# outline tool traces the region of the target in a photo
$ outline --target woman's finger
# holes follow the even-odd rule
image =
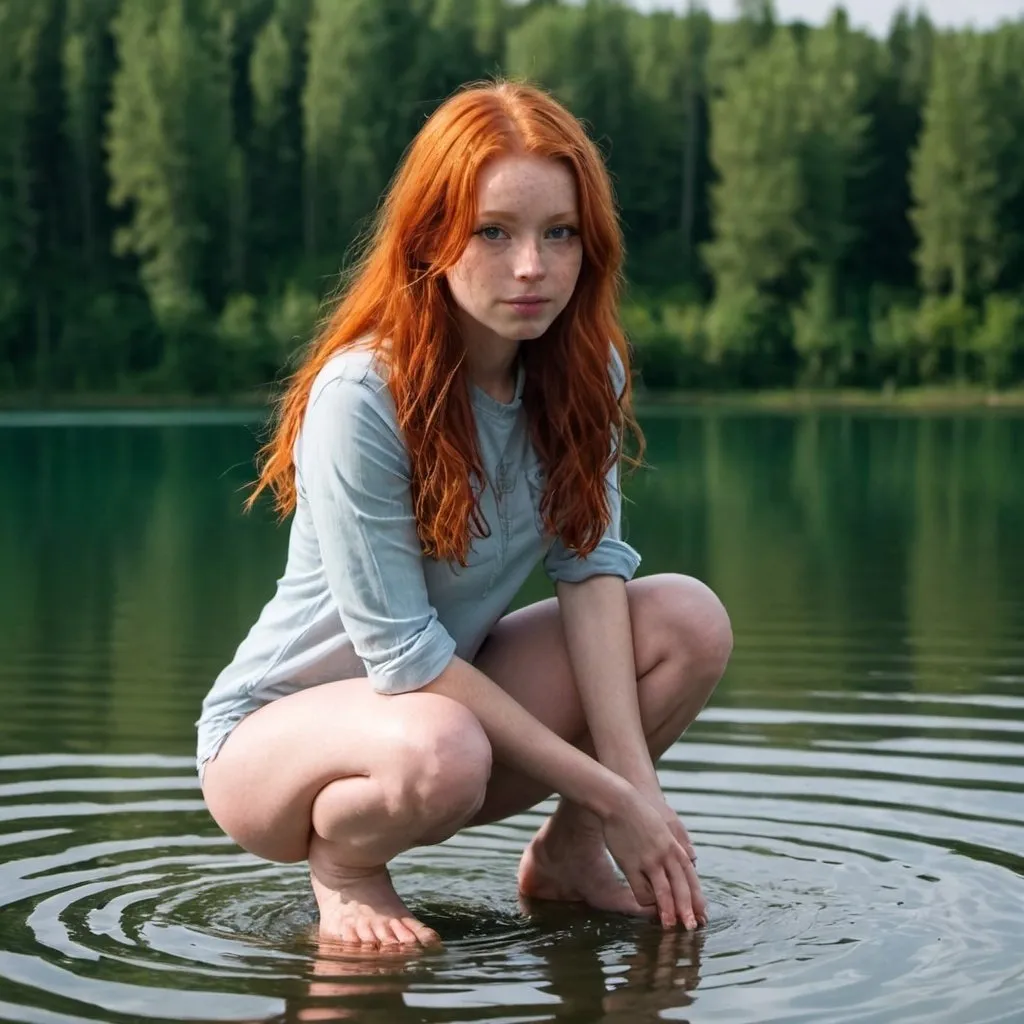
[[[670,881],[672,890],[674,903],[680,920],[688,930],[696,930],[697,922],[694,912],[689,882],[682,861],[674,858],[666,866],[666,873]]]
[[[674,927],[677,922],[676,905],[672,886],[666,873],[664,867],[656,867],[646,873],[655,896],[659,913],[663,927],[668,928]]]
[[[646,876],[639,870],[628,870],[622,868],[628,883],[638,904],[644,907],[651,907],[657,905],[657,899],[654,891]]]
[[[707,925],[708,919],[707,903],[704,897],[696,871],[692,863],[684,864],[683,868],[689,887],[694,914],[701,925]]]

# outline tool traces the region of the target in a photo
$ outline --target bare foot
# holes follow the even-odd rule
[[[528,898],[553,901],[582,902],[596,909],[618,912],[640,916],[656,916],[656,907],[640,905],[625,880],[620,877],[600,835],[592,833],[565,835],[552,828],[550,819],[544,824],[525,850],[519,864],[518,881],[520,895]]]
[[[386,867],[342,869],[334,865],[331,871],[331,886],[326,885],[311,871],[311,881],[320,911],[320,936],[325,939],[340,940],[343,944],[372,949],[414,945],[429,946],[441,943],[438,934],[415,918],[397,895]]]

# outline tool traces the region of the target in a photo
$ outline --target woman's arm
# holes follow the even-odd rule
[[[664,797],[645,736],[640,710],[628,599],[623,578],[611,575],[598,575],[579,583],[557,583],[558,602],[571,666],[598,761],[632,785],[655,808],[693,865],[697,857],[685,827]],[[687,872],[693,906],[703,908],[704,902],[695,873]]]
[[[491,743],[495,759],[549,786],[552,790],[585,807],[604,820],[619,810],[627,787],[623,778],[560,737],[531,714],[495,682],[468,662],[456,656],[440,676],[422,688],[424,692],[434,692],[455,700],[469,708],[480,721]]]
[[[680,841],[654,804],[624,779],[552,732],[488,677],[457,656],[439,676],[421,689],[457,700],[474,713],[483,726],[497,759],[552,787],[554,791],[593,812],[600,820],[608,849],[621,868],[639,904],[655,904],[664,927],[681,922],[690,927],[705,919],[706,907],[690,860]]]
[[[556,592],[571,665],[598,760],[647,795],[661,793],[641,721],[630,617],[625,582],[619,576],[599,575],[578,583],[557,582]]]
[[[638,688],[625,581],[633,578],[642,558],[622,537],[622,499],[618,456],[619,437],[615,435],[612,444],[613,462],[605,476],[605,491],[609,520],[597,547],[585,558],[567,547],[556,537],[543,562],[548,576],[555,583],[570,661],[598,760],[625,778],[655,806],[690,858],[695,854],[687,832],[664,798],[647,745],[640,714]],[[618,393],[622,394],[626,378],[624,365],[613,350],[610,373]]]

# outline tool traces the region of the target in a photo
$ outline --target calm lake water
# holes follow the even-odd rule
[[[443,952],[406,960],[329,957],[311,939],[314,909],[303,868],[260,863],[226,841],[204,811],[193,770],[193,726],[203,694],[271,592],[283,562],[286,534],[265,515],[241,516],[239,506],[255,445],[252,424],[230,415],[6,416],[0,427],[0,1020],[54,1024],[83,1021],[612,1022],[1020,1022],[1024,1000],[1024,418],[989,415],[736,414],[716,411],[645,418],[652,469],[630,480],[629,537],[645,556],[642,570],[697,574],[717,589],[732,612],[737,640],[734,662],[702,718],[660,764],[662,781],[695,840],[713,920],[699,935],[663,934],[655,925],[562,908],[527,917],[516,902],[517,855],[550,806],[400,859],[397,888],[449,940]],[[548,593],[535,578],[521,600]]]

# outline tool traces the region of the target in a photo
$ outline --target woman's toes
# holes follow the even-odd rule
[[[395,919],[390,922],[391,930],[395,940],[399,943],[405,945],[416,944],[418,940],[415,932],[409,928],[405,922],[401,920]]]

